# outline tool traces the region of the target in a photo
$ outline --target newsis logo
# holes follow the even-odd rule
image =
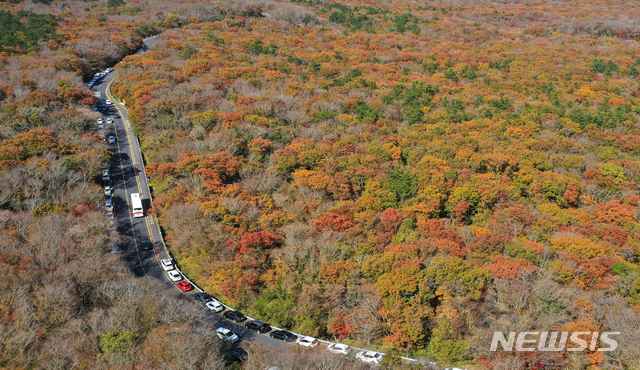
[[[504,351],[543,351],[547,352],[556,351],[583,351],[587,349],[591,351],[612,351],[616,350],[618,346],[618,342],[610,337],[621,334],[618,332],[556,332],[541,331],[537,332],[510,332],[506,338],[503,332],[494,332],[490,350],[494,352],[498,350],[499,344]],[[605,346],[598,347],[599,340]]]

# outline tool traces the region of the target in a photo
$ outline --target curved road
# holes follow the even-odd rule
[[[239,334],[242,340],[257,341],[277,351],[285,351],[285,343],[247,329],[228,320],[211,311],[193,298],[193,294],[200,292],[197,288],[189,292],[183,292],[171,281],[159,264],[160,259],[169,258],[168,252],[163,243],[155,217],[145,214],[145,218],[133,218],[131,213],[130,198],[131,193],[140,193],[145,210],[149,209],[151,203],[140,148],[128,118],[128,112],[114,101],[112,105],[106,105],[108,88],[115,78],[115,73],[112,72],[95,83],[92,90],[100,93],[99,100],[108,108],[103,114],[106,123],[101,133],[106,138],[112,135],[116,138],[116,143],[108,143],[108,149],[115,154],[115,161],[111,167],[111,178],[113,190],[113,199],[118,231],[121,236],[120,251],[123,259],[136,277],[149,276],[164,282],[168,294],[177,296],[191,304],[197,304],[214,325],[227,327]],[[141,248],[142,241],[150,241],[153,250],[146,251]],[[113,118],[113,125],[106,122],[107,116]],[[115,117],[115,112],[119,112],[120,118]]]

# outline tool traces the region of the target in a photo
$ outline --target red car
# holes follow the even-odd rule
[[[189,291],[193,289],[193,287],[189,282],[185,281],[179,281],[177,284],[180,289],[186,292],[187,291]]]

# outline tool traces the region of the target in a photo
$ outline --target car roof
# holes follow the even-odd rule
[[[306,340],[313,341],[317,339],[315,338],[310,336],[306,336],[299,339],[302,340]]]

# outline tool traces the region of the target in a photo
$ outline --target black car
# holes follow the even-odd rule
[[[147,251],[151,249],[151,245],[149,241],[142,241],[141,244],[142,251],[143,250]]]
[[[241,313],[237,311],[227,311],[222,315],[226,318],[236,322],[242,322],[246,320],[246,316]]]
[[[116,119],[120,118],[120,115],[118,113],[114,113],[114,118],[116,118]]]
[[[271,329],[270,325],[261,321],[257,320],[252,320],[254,321],[247,322],[245,325],[246,328],[256,331],[260,333],[266,333],[270,331]]]
[[[194,298],[199,301],[205,303],[203,302],[207,302],[213,299],[209,294],[205,293],[197,293],[193,295]]]
[[[287,331],[282,330],[273,331],[270,335],[272,338],[288,342],[292,342],[296,340],[297,337],[293,334]]]

